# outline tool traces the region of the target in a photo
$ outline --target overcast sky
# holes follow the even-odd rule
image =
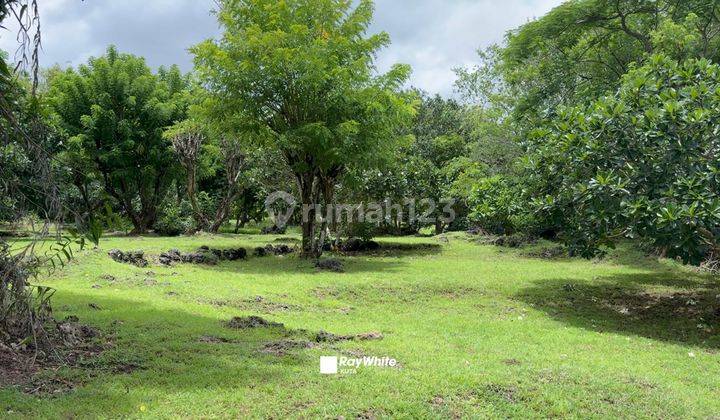
[[[215,19],[209,12],[213,5],[211,0],[40,0],[43,39],[42,66],[48,66],[56,63],[64,66],[81,64],[90,57],[102,54],[108,44],[116,44],[122,51],[144,56],[150,66],[177,64],[185,71],[192,69],[192,59],[186,50],[190,46],[218,34],[218,27]],[[501,40],[505,32],[547,12],[563,0],[376,0],[376,12],[372,32],[384,30],[390,34],[393,44],[379,55],[378,65],[382,70],[397,62],[410,64],[414,69],[411,84],[432,93],[436,92],[448,95],[452,93],[454,78],[453,67],[468,66],[476,63],[476,50]],[[15,46],[14,34],[3,30],[0,34],[0,48],[13,53]]]

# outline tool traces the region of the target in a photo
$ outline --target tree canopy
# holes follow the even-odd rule
[[[131,220],[137,233],[143,233],[152,227],[157,217],[157,210],[169,186],[177,166],[168,141],[163,138],[163,128],[185,117],[186,105],[182,100],[182,91],[187,83],[177,67],[153,75],[143,58],[118,52],[116,48],[110,46],[104,56],[93,58],[76,70],[70,69],[56,75],[51,82],[50,101],[57,114],[58,126],[67,139],[63,155],[74,172],[74,184],[84,193],[91,181],[98,180],[107,194],[114,199]]]
[[[390,43],[387,33],[365,35],[373,15],[373,3],[368,0],[362,0],[354,8],[351,0],[290,0],[278,2],[271,0],[222,0],[217,16],[225,32],[219,40],[205,42],[193,48],[199,73],[213,95],[214,115],[231,123],[237,132],[250,132],[257,141],[262,141],[279,151],[295,176],[303,205],[308,207],[308,215],[303,222],[303,254],[310,256],[318,256],[323,244],[315,238],[315,213],[320,203],[331,204],[337,178],[350,167],[369,165],[390,153],[398,136],[398,126],[412,117],[412,100],[397,91],[409,77],[409,66],[396,65],[386,74],[377,75],[373,64],[376,52]]]

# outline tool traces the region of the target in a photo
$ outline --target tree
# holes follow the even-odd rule
[[[351,0],[223,0],[219,2],[218,18],[225,31],[221,39],[202,43],[192,49],[198,71],[215,98],[213,115],[233,124],[238,132],[248,133],[256,141],[264,141],[279,152],[294,175],[303,207],[302,228],[302,256],[318,257],[322,251],[325,219],[318,230],[315,220],[322,203],[332,204],[337,179],[351,167],[371,165],[394,147],[399,125],[411,118],[413,109],[411,99],[396,92],[407,79],[410,71],[408,66],[396,65],[387,74],[375,75],[373,62],[376,52],[390,42],[387,33],[366,36],[373,12],[373,3],[369,0],[361,0],[354,9]]]
[[[180,160],[186,174],[186,190],[196,223],[196,227],[200,230],[206,230],[210,223],[205,213],[198,203],[197,194],[197,188],[198,168],[201,157],[202,150],[206,137],[204,128],[196,122],[191,120],[185,120],[171,127],[165,132],[165,136],[172,142],[173,150]]]
[[[111,45],[104,56],[90,59],[87,65],[80,66],[77,71],[70,69],[58,75],[51,81],[50,100],[58,117],[60,127],[67,138],[65,157],[73,168],[86,168],[87,175],[94,177],[101,182],[106,193],[114,198],[133,224],[135,233],[144,233],[154,225],[158,207],[163,198],[177,168],[169,143],[162,137],[163,129],[184,117],[186,106],[180,99],[187,82],[176,67],[153,74],[142,58],[119,52]]]
[[[651,244],[664,255],[681,258],[684,262],[697,263],[708,257],[720,255],[717,239],[720,231],[720,162],[717,155],[720,145],[717,134],[720,123],[720,67],[704,59],[693,59],[680,63],[663,56],[653,56],[646,65],[628,73],[617,93],[582,106],[560,108],[529,136],[526,180],[537,210],[555,225],[572,250],[585,256],[595,255],[603,245],[612,246],[621,238],[638,238]]]
[[[664,53],[680,60],[690,57],[703,57],[716,61],[720,58],[720,10],[717,1],[699,0],[655,0],[576,0],[565,2],[544,16],[508,34],[505,47],[500,49],[499,66],[503,79],[512,89],[517,101],[513,111],[516,121],[533,120],[539,117],[544,109],[562,105],[571,105],[597,98],[618,88],[623,77],[635,63],[643,64],[653,53]]]
[[[467,158],[470,146],[467,134],[464,129],[465,110],[457,101],[444,99],[438,95],[432,97],[424,95],[412,128],[414,139],[407,161],[407,174],[416,190],[413,196],[430,199],[436,204],[430,216],[434,219],[435,234],[441,234],[446,227],[444,220],[444,207],[452,198],[450,192],[455,179],[471,164]]]

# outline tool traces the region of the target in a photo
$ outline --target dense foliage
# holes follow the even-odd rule
[[[186,105],[180,100],[187,82],[176,67],[156,75],[152,73],[142,58],[120,53],[111,46],[104,56],[90,59],[87,65],[80,66],[78,70],[69,69],[56,75],[51,82],[50,101],[57,114],[60,130],[67,138],[64,150],[64,158],[73,171],[73,181],[84,197],[88,197],[88,189],[93,182],[100,182],[105,192],[130,219],[136,233],[143,233],[152,228],[158,216],[158,209],[170,185],[177,167],[168,142],[163,136],[163,129],[174,122],[184,118]]]
[[[719,141],[720,113],[720,67],[705,60],[690,60],[681,64],[662,56],[656,56],[646,65],[627,74],[616,95],[602,98],[587,106],[559,109],[556,116],[530,136],[531,148],[528,178],[534,187],[533,192],[548,194],[537,198],[541,211],[549,216],[568,243],[585,255],[592,255],[600,244],[610,244],[621,237],[638,237],[650,242],[665,254],[696,263],[717,249],[716,239],[720,226],[720,200],[717,196],[720,178]]]

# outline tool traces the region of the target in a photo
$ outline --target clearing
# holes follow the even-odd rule
[[[84,250],[67,268],[41,282],[57,289],[53,304],[57,319],[73,316],[101,332],[106,349],[72,367],[40,372],[28,383],[0,389],[0,409],[5,415],[63,417],[278,417],[379,418],[576,416],[581,417],[710,417],[720,412],[720,337],[720,291],[716,277],[694,272],[671,261],[651,259],[627,247],[602,261],[538,257],[546,243],[516,250],[475,243],[463,233],[437,238],[380,238],[383,250],[339,257],[346,272],[322,271],[292,255],[255,257],[251,250],[269,243],[295,245],[296,236],[222,235],[172,238],[144,237],[104,239],[99,250]],[[159,265],[155,256],[174,247],[186,253],[204,245],[222,249],[245,247],[249,258],[210,265],[195,264]],[[360,367],[354,374],[320,375],[319,356],[387,356],[398,360],[396,367]],[[143,268],[110,260],[109,249],[144,250],[152,263]]]

